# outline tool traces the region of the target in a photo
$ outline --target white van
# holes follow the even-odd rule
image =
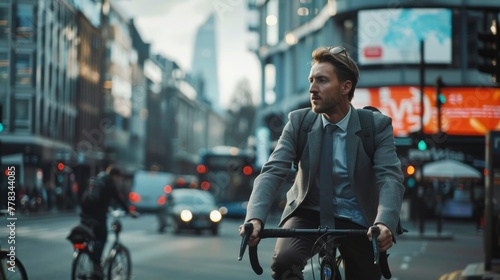
[[[171,191],[175,181],[175,177],[174,174],[164,172],[148,171],[139,170],[135,173],[133,178],[131,191],[129,194],[130,203],[140,212],[157,212],[165,209],[166,205],[167,194]]]

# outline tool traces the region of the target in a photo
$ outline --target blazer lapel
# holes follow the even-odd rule
[[[322,120],[321,116],[318,116],[311,130],[308,135],[309,158],[310,166],[309,173],[310,185],[318,174],[317,173],[319,169],[321,150],[323,132],[322,125]]]

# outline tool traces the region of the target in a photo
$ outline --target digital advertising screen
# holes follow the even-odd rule
[[[358,28],[357,32],[358,42],[358,63],[361,65],[384,64],[416,64],[420,63],[420,41],[424,41],[425,62],[436,64],[448,64],[452,62],[452,13],[450,9],[436,8],[410,8],[408,9],[388,9],[366,10],[358,11]]]
[[[445,87],[441,91],[446,100],[441,109],[441,125],[442,131],[450,135],[477,136],[484,136],[490,130],[500,130],[500,88],[486,87]],[[367,88],[356,89],[352,103],[354,107],[359,108],[369,105],[377,107],[381,112],[391,117],[395,136],[400,137],[408,136],[410,132],[419,131],[421,126],[421,103],[420,90],[418,86],[395,86],[393,87]],[[428,134],[434,134],[438,132],[438,110],[436,104],[437,95],[434,87],[424,87],[424,112],[423,116],[424,132]]]

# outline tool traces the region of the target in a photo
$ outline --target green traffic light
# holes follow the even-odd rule
[[[427,149],[427,145],[425,141],[424,140],[420,140],[418,144],[418,149],[421,151],[423,151]]]
[[[407,186],[410,188],[413,188],[415,186],[416,182],[414,178],[413,177],[409,177],[411,178],[408,178],[407,182]]]
[[[440,104],[445,104],[446,102],[446,98],[443,94],[439,94],[439,96],[438,96]]]
[[[3,132],[4,128],[4,127],[3,123],[0,123],[0,133]]]

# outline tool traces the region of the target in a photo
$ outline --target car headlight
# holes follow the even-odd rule
[[[184,210],[180,213],[180,217],[182,221],[187,222],[191,221],[193,217],[192,213],[190,213],[192,212],[188,210]]]
[[[218,222],[222,219],[222,215],[218,210],[214,210],[210,212],[210,220],[213,222]]]

